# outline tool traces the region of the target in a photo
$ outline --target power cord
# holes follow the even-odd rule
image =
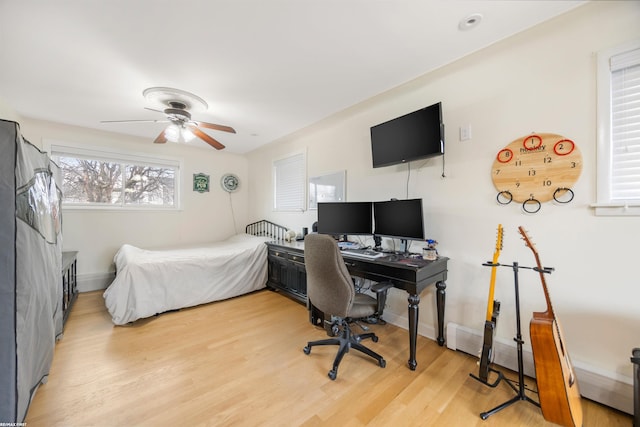
[[[231,192],[229,192],[229,199],[231,212],[234,226],[234,234],[237,234],[237,228],[234,210],[233,208],[232,197]]]

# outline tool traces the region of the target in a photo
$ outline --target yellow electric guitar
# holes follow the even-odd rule
[[[493,258],[491,264],[484,264],[491,266],[491,275],[484,331],[483,345],[479,363],[479,373],[477,378],[488,385],[495,386],[500,381],[501,377],[500,375],[494,384],[488,384],[490,365],[493,359],[493,343],[497,321],[499,315],[500,305],[499,301],[494,300],[495,284],[499,257],[503,244],[503,226],[499,224],[497,230],[497,236]]]

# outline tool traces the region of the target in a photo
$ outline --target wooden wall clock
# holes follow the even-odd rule
[[[553,199],[560,203],[569,203],[573,198],[574,194],[571,188],[580,176],[582,168],[582,155],[574,141],[558,134],[548,133],[534,133],[516,139],[498,152],[492,167],[492,179],[495,187],[498,191],[497,201],[502,204],[507,204],[512,201],[521,202],[524,210],[530,214],[539,211],[542,203]]]

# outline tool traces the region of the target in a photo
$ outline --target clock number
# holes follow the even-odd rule
[[[512,160],[513,158],[513,151],[507,148],[502,150],[498,152],[497,158],[498,162],[502,163],[506,163]]]
[[[577,167],[577,163],[575,162],[571,162],[571,168],[575,168]]]
[[[521,160],[517,160],[514,164],[516,165],[514,166],[520,166],[522,165],[522,161]]]
[[[496,169],[495,172],[496,176],[497,175],[500,173],[500,169]]]
[[[531,169],[528,171],[528,175],[530,176],[534,176],[536,175],[536,171],[535,169]]]
[[[543,186],[550,186],[552,185],[552,181],[548,179],[547,179],[543,181]]]
[[[515,182],[516,187],[520,187],[520,182],[518,181]]]
[[[531,135],[529,136],[528,136],[524,139],[523,144],[524,148],[529,151],[538,149],[542,144],[542,139],[540,136],[536,135]]]
[[[562,156],[568,155],[569,154],[573,151],[575,147],[575,143],[571,140],[567,139],[563,139],[559,141],[554,145],[554,151],[557,155]]]
[[[552,162],[552,158],[550,156],[546,156],[544,159],[544,163],[547,164]]]

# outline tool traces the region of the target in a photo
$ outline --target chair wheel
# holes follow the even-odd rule
[[[335,380],[337,376],[337,372],[334,370],[332,370],[328,372],[328,376],[331,380]]]
[[[308,345],[304,347],[303,350],[306,355],[309,355],[311,351],[311,349]]]
[[[373,342],[378,342],[378,337],[375,335],[371,338]]]
[[[383,359],[382,358],[379,362],[379,366],[382,368],[385,368],[386,366],[386,361]]]

